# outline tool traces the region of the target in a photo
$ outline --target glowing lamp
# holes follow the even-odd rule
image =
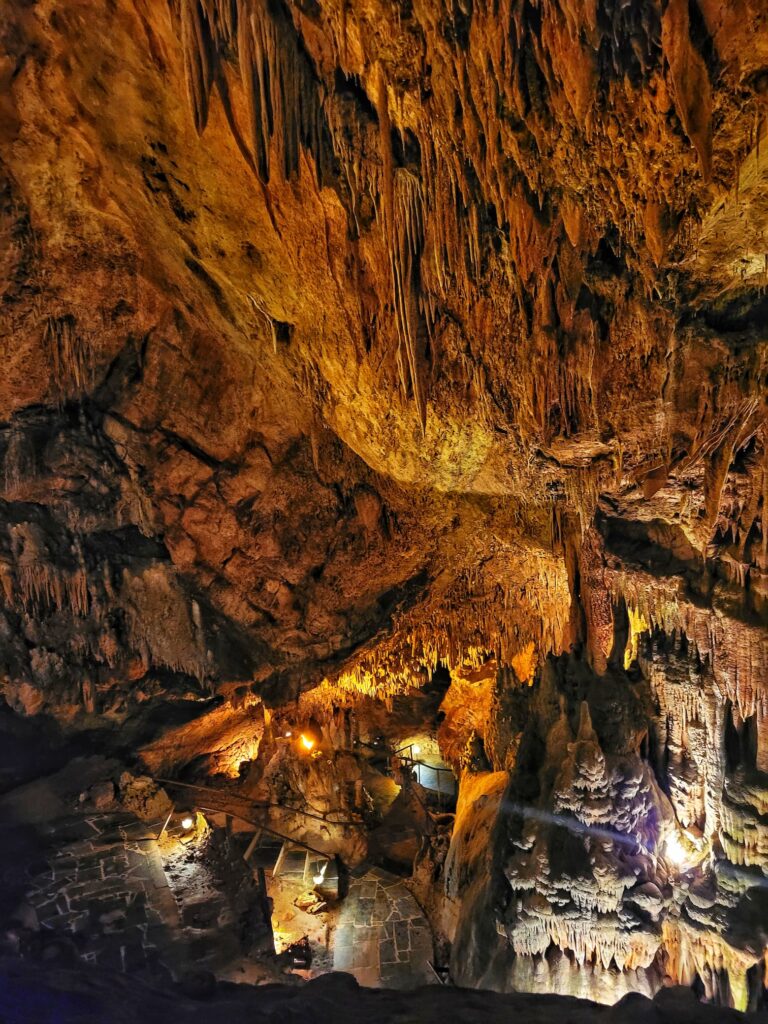
[[[421,753],[421,747],[417,744],[413,744],[412,749],[413,753],[417,755]]]
[[[184,830],[190,830],[194,825],[194,817],[188,815],[182,818],[181,825]]]
[[[291,738],[292,734],[293,733],[289,730],[284,733],[285,738]]]
[[[303,748],[307,751],[312,751],[315,745],[315,740],[303,733],[302,733],[300,737],[300,742]]]
[[[678,869],[684,869],[687,865],[690,857],[689,852],[683,844],[677,834],[673,832],[667,836],[664,846],[664,854],[667,860]]]

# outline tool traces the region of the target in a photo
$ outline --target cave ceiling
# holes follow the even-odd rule
[[[186,0],[168,3],[17,2],[0,26],[0,232],[2,256],[0,484],[3,668],[7,698],[16,707],[125,712],[135,700],[167,687],[247,685],[274,701],[344,672],[369,686],[406,684],[437,663],[498,655],[506,662],[533,642],[539,658],[585,640],[598,667],[611,653],[613,601],[631,591],[639,602],[728,625],[717,605],[750,604],[733,628],[745,630],[766,588],[761,520],[765,487],[766,286],[768,43],[765,3],[427,2]]]

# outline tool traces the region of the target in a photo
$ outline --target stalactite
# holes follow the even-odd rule
[[[57,397],[60,401],[87,393],[94,386],[94,348],[91,339],[85,334],[77,329],[75,318],[68,314],[60,317],[49,316],[46,320],[43,335],[43,344],[51,362],[52,376],[57,392]]]
[[[302,147],[310,153],[314,160],[318,181],[322,181],[327,162],[328,130],[323,110],[320,86],[312,68],[299,46],[295,30],[276,8],[249,0],[237,0],[237,36],[238,58],[248,113],[248,128],[257,171],[264,184],[269,181],[278,167],[281,180],[289,180],[299,173],[299,155]],[[277,164],[273,166],[271,156],[273,148]]]
[[[216,52],[205,5],[201,0],[182,0],[180,8],[181,36],[186,86],[197,132],[201,134],[207,125],[210,95],[215,73],[215,66],[218,56]]]
[[[15,601],[15,578],[12,560],[0,553],[0,597],[7,607],[12,607]]]
[[[13,492],[24,482],[34,478],[37,474],[36,462],[34,448],[31,439],[26,431],[15,427],[10,430],[8,443],[3,460],[3,469],[4,487],[6,491]]]
[[[695,147],[698,154],[703,175],[708,179],[711,173],[712,147],[710,118],[712,113],[712,102],[710,81],[704,60],[694,47],[689,30],[689,8],[686,0],[671,0],[662,18],[661,44],[669,65],[675,99],[675,106],[684,130]]]
[[[700,656],[709,660],[713,670],[715,686],[723,698],[731,700],[745,719],[756,713],[758,703],[766,693],[765,681],[768,677],[768,638],[759,626],[721,615],[717,610],[695,605],[685,593],[678,580],[671,578],[661,579],[640,571],[621,572],[608,568],[605,573],[606,582],[616,598],[623,598],[636,615],[671,635],[677,631],[685,634]]]
[[[419,260],[423,244],[423,204],[420,182],[406,169],[398,169],[395,175],[390,259],[398,337],[398,363],[403,390],[407,395],[407,381],[410,384],[422,429],[426,428],[426,402],[423,390],[423,357],[419,336],[421,324],[417,300],[419,285]]]
[[[16,566],[16,575],[20,599],[25,608],[36,615],[44,614],[49,611],[66,611],[76,616],[84,617],[88,615],[90,608],[88,582],[86,574],[82,569],[69,573],[47,563],[23,563]]]

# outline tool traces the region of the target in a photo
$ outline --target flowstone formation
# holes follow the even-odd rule
[[[441,693],[429,733],[458,778],[457,814],[426,829],[412,880],[456,981],[472,986],[577,994],[605,1002],[679,982],[711,1001],[744,1009],[764,1004],[768,857],[768,205],[768,8],[763,0],[118,0],[6,0],[0,27],[0,677],[6,745],[3,789],[34,777],[27,737],[46,736],[52,769],[80,745],[137,761],[137,773],[236,787],[283,828],[304,811],[299,837],[357,865],[379,845],[366,833],[392,788],[360,750],[414,742],[397,703]],[[311,724],[320,761],[302,761],[293,733]]]
[[[762,984],[763,924],[746,939],[746,934],[767,912],[761,876],[742,870],[746,852],[730,837],[737,829],[714,824],[741,814],[740,840],[744,846],[760,812],[740,788],[737,811],[731,808],[728,768],[720,767],[725,730],[713,731],[707,751],[705,718],[683,710],[693,687],[678,693],[674,714],[636,660],[627,674],[619,662],[598,677],[580,657],[564,656],[547,664],[531,699],[507,710],[505,731],[517,745],[511,778],[499,770],[489,776],[502,781],[490,803],[493,862],[483,863],[456,830],[442,869],[442,888],[448,903],[439,912],[454,934],[453,953],[456,976],[469,982],[479,976],[493,988],[571,992],[610,1002],[628,991],[655,992],[667,975],[698,988],[712,1002],[756,1003]],[[701,759],[685,755],[673,735],[682,731]],[[467,786],[469,802],[487,817],[488,795],[481,799]],[[730,766],[736,780],[751,772],[738,756]],[[485,917],[491,907],[498,935],[489,936]],[[661,644],[658,636],[646,641],[648,658]],[[495,757],[503,766],[508,748],[495,747]],[[464,806],[458,822],[475,814]],[[679,656],[680,642],[667,644]],[[668,685],[675,668],[667,665]]]

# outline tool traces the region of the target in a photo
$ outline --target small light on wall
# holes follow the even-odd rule
[[[690,859],[689,851],[685,847],[676,833],[672,832],[667,837],[664,844],[664,854],[666,859],[678,869],[683,869],[687,867]]]
[[[291,738],[292,734],[292,732],[291,730],[287,730],[284,734],[285,738]]]
[[[195,822],[193,816],[187,815],[182,818],[181,823],[182,828],[187,831],[192,829]]]
[[[315,740],[306,735],[302,733],[300,737],[300,741],[303,748],[308,751],[312,751],[315,745]]]
[[[421,753],[421,747],[417,744],[413,744],[412,749],[413,753],[417,755]]]

